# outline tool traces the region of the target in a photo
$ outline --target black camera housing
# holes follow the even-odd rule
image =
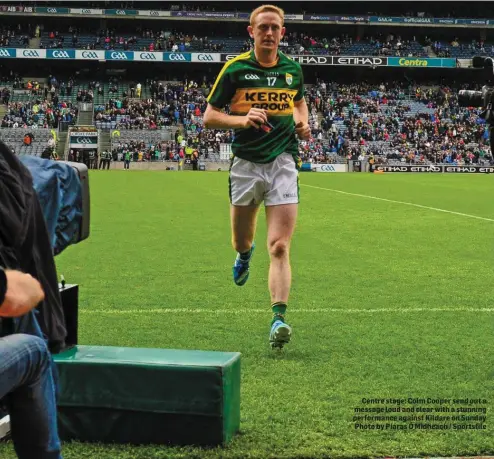
[[[84,163],[72,162],[64,162],[73,168],[78,175],[81,184],[82,206],[82,220],[77,238],[72,242],[77,243],[88,238],[90,234],[90,200],[89,183],[88,168]]]

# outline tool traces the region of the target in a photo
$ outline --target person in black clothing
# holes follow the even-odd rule
[[[57,385],[56,369],[50,354],[59,352],[64,348],[67,331],[58,286],[56,270],[51,243],[40,203],[35,191],[31,174],[4,142],[0,142],[0,398],[10,415],[12,436],[15,450],[19,458],[61,459],[61,447],[57,429],[56,393]]]
[[[25,330],[31,333],[21,333],[7,334],[8,322],[30,315],[32,311],[44,298],[44,293],[40,283],[30,275],[16,270],[5,270],[0,267],[0,398],[10,415],[12,437],[16,453],[20,459],[38,458],[49,459],[61,459],[61,443],[58,435],[56,403],[54,365],[45,342],[35,329]]]
[[[51,353],[60,352],[65,346],[65,341],[67,334],[63,309],[58,286],[58,281],[52,245],[39,199],[33,187],[33,179],[30,172],[11,151],[6,144],[0,141],[0,266],[29,273],[40,282],[45,293],[45,299],[38,305],[36,318],[42,333],[46,336]]]

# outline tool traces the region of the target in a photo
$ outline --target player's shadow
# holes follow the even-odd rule
[[[273,360],[280,360],[299,361],[303,361],[305,362],[312,357],[312,353],[300,350],[287,348],[285,349],[276,349],[270,350],[265,354],[268,359]]]

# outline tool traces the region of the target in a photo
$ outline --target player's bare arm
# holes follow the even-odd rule
[[[233,115],[229,115],[208,103],[208,105],[204,115],[204,124],[207,129],[243,129],[251,127],[258,129],[260,125],[267,122],[267,114],[266,110],[255,108],[251,108],[247,114],[243,116]]]
[[[308,116],[309,118],[308,108],[304,97],[298,101],[294,102],[294,110],[293,115],[296,127],[296,132],[299,138],[303,140],[308,140],[311,135],[310,127],[308,123]]]

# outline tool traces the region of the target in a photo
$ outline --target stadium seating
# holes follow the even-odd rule
[[[494,46],[492,43],[488,44],[486,43],[483,48],[475,46],[469,45],[464,44],[459,46],[451,46],[451,44],[441,42],[441,50],[448,49],[450,57],[462,59],[466,59],[471,58],[474,56],[494,56]]]
[[[342,47],[340,54],[350,56],[358,55],[371,56],[381,54],[379,51],[382,49],[382,46],[378,46],[367,41],[359,41],[350,45]],[[427,57],[428,55],[423,46],[416,42],[411,42],[409,46],[404,48],[399,54],[395,51],[390,51],[384,54],[388,56],[403,55],[401,56]]]
[[[29,43],[29,31],[22,29],[19,31],[16,27],[8,25],[10,26],[3,26],[0,31],[0,47],[19,48],[27,48]]]
[[[58,41],[63,39],[63,43],[62,48],[79,49],[87,49],[95,44],[94,49],[108,49],[123,50],[125,41],[128,43],[128,50],[136,50],[149,49],[149,45],[154,42],[154,39],[138,37],[137,42],[129,42],[136,34],[126,34],[118,35],[118,38],[122,37],[124,41],[116,40],[110,49],[109,43],[106,47],[105,44],[105,37],[100,38],[100,43],[96,45],[97,39],[98,38],[96,34],[89,34],[77,35],[77,41],[74,46],[72,38],[72,34],[61,33],[58,39],[49,39],[49,32],[44,32],[41,36],[41,44],[46,48],[56,48]]]
[[[328,91],[322,86],[307,86],[307,96],[311,114],[310,120],[314,138],[308,145],[302,145],[300,151],[304,158],[328,161],[340,161],[351,152],[361,154],[380,154],[384,157],[395,154],[398,147],[402,157],[406,157],[415,146],[413,142],[404,146],[398,138],[407,119],[428,119],[437,115],[438,107],[434,98],[424,95],[406,95],[396,88],[381,89],[363,86],[358,90],[351,85],[328,85]],[[171,151],[174,158],[179,154],[182,146],[176,143],[174,137],[177,128],[182,128],[187,145],[197,148],[202,159],[215,161],[229,156],[221,153],[232,140],[231,134],[223,131],[212,131],[203,128],[202,115],[205,107],[203,91],[193,88],[185,89],[182,83],[168,84],[164,100],[153,101],[151,106],[143,99],[152,96],[149,82],[143,81],[141,99],[129,99],[131,82],[122,80],[98,82],[104,88],[103,95],[98,95],[93,83],[81,80],[74,83],[71,96],[61,96],[60,87],[56,90],[61,100],[77,101],[77,94],[92,89],[94,96],[95,125],[101,130],[120,131],[120,137],[112,137],[111,151],[117,151],[119,143],[144,142],[146,146],[142,159],[146,161],[149,147],[162,142],[161,151]],[[13,130],[6,140],[17,151],[40,155],[46,146],[45,137],[37,138],[31,147],[22,146],[23,135]],[[375,126],[360,132],[359,122],[380,116],[384,121],[396,116],[398,123],[388,127],[389,140],[381,140],[382,131]],[[11,93],[11,103],[26,98],[31,102],[42,97],[7,85]],[[329,115],[327,106],[329,100],[338,101],[333,107],[332,121],[328,124]],[[45,121],[45,114],[40,111],[36,123],[42,127]],[[476,147],[471,141],[459,147],[462,151]],[[351,112],[354,117],[353,130],[350,136],[349,121]],[[448,116],[441,116],[441,124],[454,122]],[[173,113],[175,101],[179,116],[177,124]],[[151,118],[157,123],[156,128],[150,130]],[[19,116],[11,115],[9,119],[21,121]],[[479,112],[475,111],[470,114],[476,120]],[[467,112],[463,109],[457,112],[462,116]],[[109,92],[110,87],[117,88],[113,94]],[[435,153],[429,160],[438,160]],[[153,151],[149,158],[156,159]],[[164,110],[171,103],[169,111]],[[336,129],[330,127],[333,123]]]
[[[23,155],[41,156],[47,147],[49,139],[52,138],[51,130],[39,128],[30,130],[21,128],[15,129],[4,129],[0,129],[0,139],[3,141],[14,150],[16,154]],[[26,146],[23,141],[24,135],[29,132],[33,133],[34,139],[30,146]]]
[[[173,45],[177,44],[178,52],[211,51],[231,53],[238,53],[249,49],[245,44],[250,42],[247,37],[241,36],[237,37],[216,35],[214,30],[206,40],[199,36],[187,36],[184,32],[170,37],[170,30],[165,27],[159,27],[146,33],[139,28],[123,32],[111,31],[108,36],[106,31],[84,31],[75,34],[77,40],[73,41],[74,34],[66,30],[57,32],[59,36],[49,38],[56,32],[48,27],[40,34],[40,47],[47,48],[82,49],[140,50],[173,51]],[[391,41],[392,49],[388,52],[382,53],[383,41],[379,44],[366,38],[362,39],[356,36],[352,39],[337,37],[312,38],[302,33],[296,37],[287,34],[285,45],[281,48],[289,53],[307,54],[370,55],[389,55],[427,57],[425,34],[417,37],[417,41],[411,41],[398,51],[396,47],[397,40]],[[470,57],[476,53],[480,54],[480,49],[470,51],[470,45],[462,45],[454,49],[446,43],[441,43],[442,48],[450,48],[452,57]],[[16,35],[11,38],[9,46],[14,47],[29,47],[21,35]],[[485,44],[486,56],[491,50],[491,45]],[[303,44],[303,50],[299,49]]]

